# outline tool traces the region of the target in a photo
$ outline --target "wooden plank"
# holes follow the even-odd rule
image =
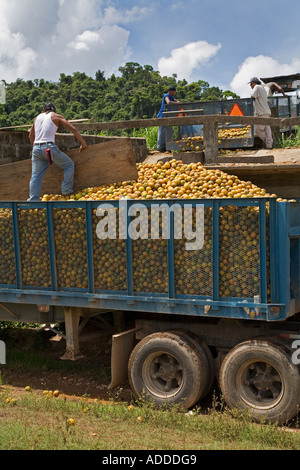
[[[250,124],[263,125],[281,126],[286,123],[284,119],[272,117],[266,118],[250,116],[240,116],[218,115],[203,115],[199,116],[167,117],[161,118],[143,119],[128,121],[101,122],[97,123],[91,122],[87,124],[83,123],[74,125],[79,132],[94,130],[115,130],[119,129],[142,128],[162,126],[204,125],[216,122],[222,124],[230,123],[246,125]]]
[[[286,127],[299,126],[300,124],[300,116],[296,116],[294,117],[286,118],[282,120],[282,127]]]
[[[77,149],[64,152],[75,162],[74,192],[80,191],[81,189],[126,181],[136,180],[138,177],[138,173],[132,147],[131,139],[124,139],[88,146],[85,150],[81,152]],[[26,201],[29,196],[29,186],[31,175],[31,159],[10,164],[0,166],[0,201]],[[63,180],[63,172],[54,164],[48,168],[42,186],[41,196],[45,194],[61,194],[61,184]]]
[[[270,125],[279,127],[283,127],[291,125],[297,125],[300,118],[287,118],[283,119],[274,117],[266,118],[251,116],[240,116],[218,115],[197,115],[192,116],[172,117],[143,119],[124,121],[102,122],[93,122],[85,123],[86,120],[70,120],[74,124],[78,131],[88,131],[92,130],[96,131],[105,130],[113,130],[137,128],[142,128],[163,126],[203,125],[215,120],[221,124],[232,123],[245,125],[252,124]],[[16,126],[1,128],[0,129],[4,131],[9,129],[26,128],[31,126],[23,125],[25,126]]]
[[[23,129],[31,128],[32,126],[32,122],[31,124],[21,125],[12,126],[6,127],[0,127],[0,131],[10,130],[17,129]],[[69,122],[74,123],[78,123],[87,122],[90,120],[88,119],[77,119],[73,120],[69,120]]]

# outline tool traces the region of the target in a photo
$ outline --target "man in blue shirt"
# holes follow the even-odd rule
[[[176,92],[176,88],[174,87],[170,87],[168,91],[168,93],[164,94],[164,95],[161,108],[157,116],[158,118],[162,118],[163,116],[163,112],[165,108],[165,105],[176,104],[180,103],[179,101],[175,99]],[[166,128],[162,126],[159,126],[158,131],[157,150],[163,152],[166,150]],[[171,138],[172,130],[169,126],[168,131],[168,135],[169,139]]]

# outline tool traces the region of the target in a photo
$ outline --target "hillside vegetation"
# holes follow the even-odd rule
[[[36,115],[40,113],[44,103],[48,101],[54,102],[58,112],[62,114],[68,119],[90,119],[97,122],[102,122],[151,118],[156,117],[161,105],[163,95],[170,85],[178,87],[176,98],[184,102],[205,101],[217,99],[224,99],[237,96],[228,90],[223,91],[217,87],[211,86],[205,81],[199,80],[190,84],[185,80],[178,81],[176,75],[169,77],[163,77],[149,65],[142,66],[137,63],[130,62],[119,68],[120,75],[105,78],[104,72],[98,70],[94,78],[89,77],[85,73],[75,72],[72,76],[61,73],[58,83],[50,82],[42,78],[24,81],[21,77],[12,83],[6,83],[6,105],[0,105],[0,127],[26,124],[30,124]]]

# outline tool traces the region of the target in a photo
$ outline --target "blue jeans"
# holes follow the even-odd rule
[[[168,141],[172,140],[173,132],[173,128],[171,127],[167,127],[159,126],[158,129],[157,149],[157,150],[161,150],[161,151],[166,149],[166,141]]]
[[[53,163],[63,170],[64,174],[64,180],[62,184],[62,193],[64,196],[73,192],[73,185],[75,166],[73,161],[66,155],[54,144],[44,143],[46,144],[36,144],[33,146],[32,157],[32,175],[30,183],[30,196],[29,201],[39,201],[42,183],[44,177],[49,165],[49,163],[45,152],[47,148],[51,148]]]

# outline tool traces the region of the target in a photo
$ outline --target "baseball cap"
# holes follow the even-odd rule
[[[253,78],[252,77],[248,83],[251,84],[253,82],[259,84],[261,84],[261,81],[258,79],[260,78],[254,77]]]

